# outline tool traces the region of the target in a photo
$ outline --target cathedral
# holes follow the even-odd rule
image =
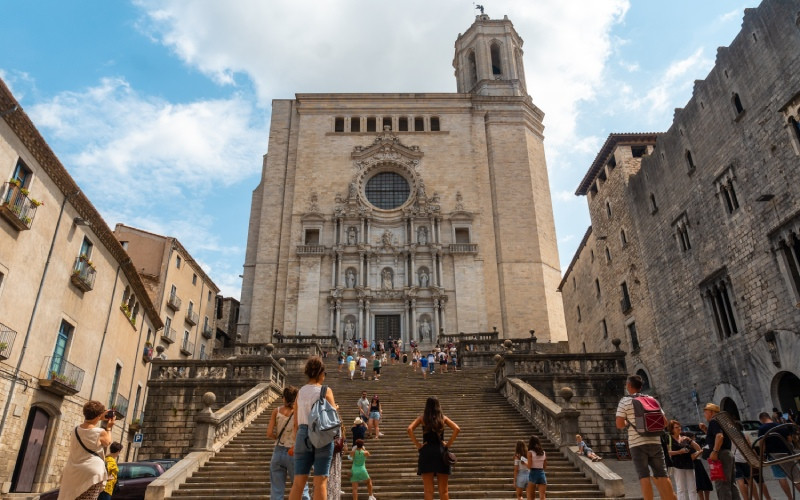
[[[498,330],[503,338],[528,337],[532,330],[541,342],[567,340],[560,286],[561,276],[543,142],[543,113],[527,94],[522,54],[523,42],[509,19],[495,20],[481,13],[469,29],[456,38],[454,61],[457,93],[303,94],[273,101],[268,149],[259,186],[253,192],[238,328],[241,342],[269,342],[276,331],[288,334],[386,339],[435,343],[439,335]]]

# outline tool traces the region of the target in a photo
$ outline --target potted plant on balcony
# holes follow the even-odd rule
[[[18,179],[14,178],[9,180],[9,184],[16,185],[14,186],[19,187],[21,186],[21,182]]]
[[[38,207],[44,205],[44,202],[33,198],[30,198],[31,203],[36,207]]]
[[[138,418],[134,418],[131,422],[128,429],[130,433],[135,433],[141,430],[141,420]]]

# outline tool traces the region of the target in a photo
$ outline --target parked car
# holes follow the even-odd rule
[[[684,425],[682,428],[682,432],[686,433],[690,433],[694,434],[694,439],[701,447],[706,445],[706,435],[697,424],[692,424],[690,425]]]
[[[758,437],[758,430],[761,424],[759,421],[747,420],[741,421],[743,428],[743,432],[750,440],[751,444],[755,442]]]
[[[162,464],[155,462],[131,462],[118,464],[119,469],[118,478],[119,489],[112,497],[116,500],[143,500],[145,497],[145,492],[148,485],[159,476],[165,472],[165,468]],[[39,495],[39,500],[57,500],[59,490],[55,489]]]
[[[144,459],[140,461],[145,462],[154,462],[159,464],[163,467],[165,471],[168,470],[181,459],[175,458],[160,458],[158,459]]]

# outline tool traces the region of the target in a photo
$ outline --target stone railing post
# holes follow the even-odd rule
[[[196,424],[194,434],[194,440],[193,445],[190,451],[211,451],[213,447],[215,430],[216,430],[217,420],[214,416],[211,406],[216,402],[216,395],[212,392],[206,392],[202,397],[202,401],[204,408],[198,414],[196,418]]]

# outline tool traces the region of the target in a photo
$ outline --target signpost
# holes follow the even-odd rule
[[[141,448],[141,447],[143,440],[144,435],[140,432],[138,432],[133,436],[132,448]]]

